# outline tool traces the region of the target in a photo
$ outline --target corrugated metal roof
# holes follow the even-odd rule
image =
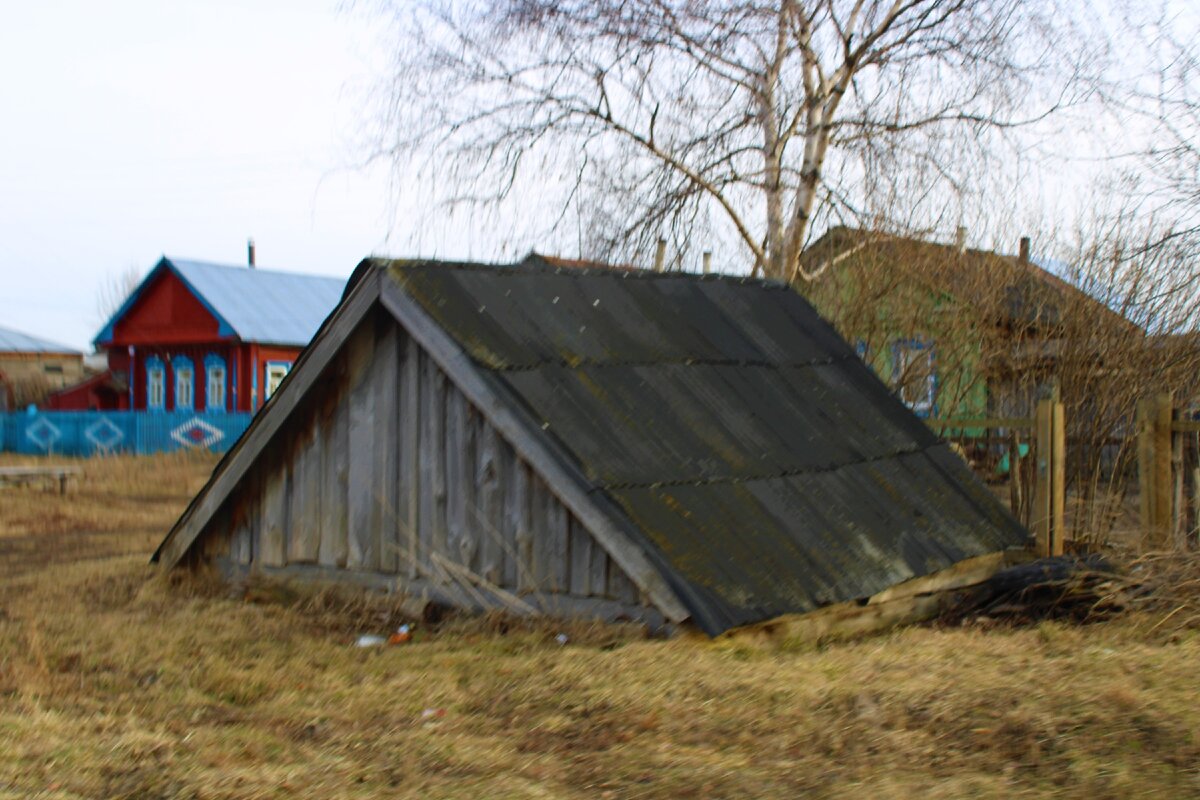
[[[114,325],[131,307],[143,290],[160,270],[169,269],[176,273],[219,322],[222,335],[235,335],[243,341],[300,346],[307,345],[322,323],[339,302],[346,284],[345,279],[323,276],[218,264],[164,256],[156,267],[95,338],[97,345],[111,340]]]
[[[4,327],[0,327],[0,352],[39,353],[80,353],[75,348],[47,340]]]
[[[722,277],[560,268],[537,259],[512,267],[405,263],[388,272],[561,446],[596,492],[605,493],[625,515],[624,525],[661,564],[699,625],[711,633],[785,613],[808,612],[827,604],[868,597],[898,582],[945,568],[962,559],[1026,543],[1027,534],[961,461],[900,403],[801,296],[783,285]]]
[[[332,310],[337,306],[345,286],[345,280],[340,278],[223,265],[173,258],[167,258],[179,274],[232,328],[243,341],[283,344],[306,345]]]

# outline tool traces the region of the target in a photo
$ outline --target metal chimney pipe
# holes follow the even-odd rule
[[[249,238],[247,243],[248,259],[248,265],[252,270],[256,265],[256,253],[255,242],[253,238]]]
[[[960,254],[966,252],[966,247],[967,227],[959,225],[956,230],[955,241],[955,247]]]
[[[1030,262],[1031,256],[1031,239],[1027,236],[1022,236],[1019,241],[1019,258],[1024,263]]]
[[[712,251],[704,251],[702,257],[702,271],[705,276],[711,273]]]

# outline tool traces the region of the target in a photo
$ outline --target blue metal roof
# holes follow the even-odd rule
[[[80,353],[77,349],[69,346],[36,337],[11,329],[0,327],[0,352],[11,352],[30,353],[34,352],[51,353]]]
[[[138,288],[98,334],[94,343],[103,344],[111,340],[115,324],[131,307],[157,274],[164,269],[174,272],[218,321],[221,335],[236,336],[243,341],[286,345],[305,346],[340,300],[346,279],[218,264],[164,256]]]

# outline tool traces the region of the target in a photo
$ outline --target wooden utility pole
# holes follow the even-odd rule
[[[1036,539],[1035,548],[1039,556],[1063,555],[1065,532],[1065,455],[1066,447],[1064,410],[1057,387],[1052,387],[1047,396],[1037,402],[1035,421],[1036,449],[1036,480],[1032,519]]]

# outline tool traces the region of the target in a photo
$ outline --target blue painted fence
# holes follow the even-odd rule
[[[39,411],[0,414],[0,451],[28,454],[53,454],[75,456],[88,456],[120,452],[142,454],[165,452],[186,448],[205,448],[219,453],[229,449],[249,425],[254,414],[242,413],[111,411],[72,412]]]

